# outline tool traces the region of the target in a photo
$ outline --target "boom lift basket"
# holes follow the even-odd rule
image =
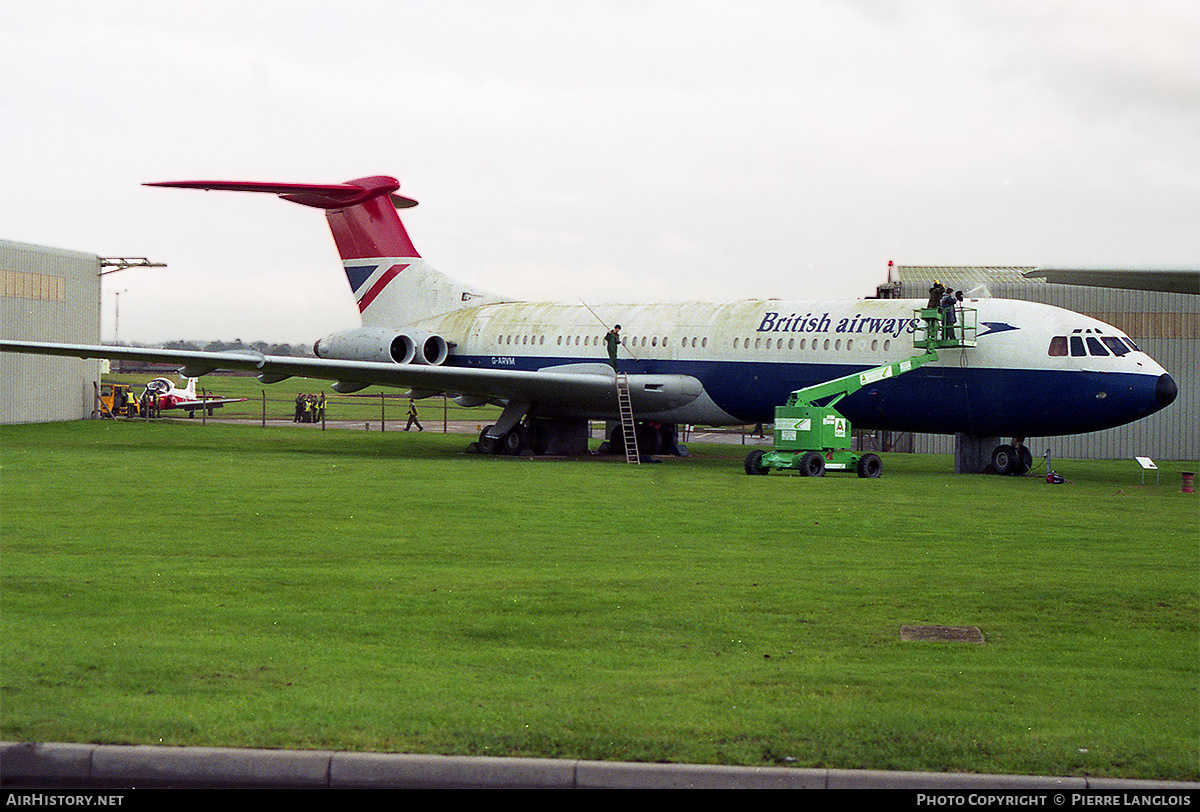
[[[975,348],[978,331],[978,312],[976,308],[954,307],[955,318],[953,322],[945,322],[943,311],[939,308],[924,308],[913,311],[915,316],[921,323],[914,338],[914,347],[927,350],[934,349],[967,348]]]

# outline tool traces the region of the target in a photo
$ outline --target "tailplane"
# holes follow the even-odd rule
[[[397,213],[397,208],[412,208],[418,202],[398,194],[399,182],[387,176],[373,176],[336,184],[323,185],[242,181],[178,181],[151,183],[147,186],[229,191],[273,193],[288,201],[325,210],[328,223],[343,264],[348,283],[357,303],[364,326],[390,327],[407,325],[462,308],[503,300],[499,297],[473,289],[435,270],[419,255]]]

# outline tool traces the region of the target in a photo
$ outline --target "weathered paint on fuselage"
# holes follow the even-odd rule
[[[615,324],[621,324],[620,371],[632,374],[692,376],[702,384],[706,396],[696,401],[694,417],[686,408],[668,415],[638,417],[710,424],[771,422],[775,409],[794,390],[916,354],[913,342],[919,323],[914,313],[923,300],[865,300],[844,301],[751,300],[722,304],[699,303],[580,305],[553,303],[499,303],[458,310],[411,326],[438,333],[456,344],[447,364],[466,367],[534,370],[569,364],[607,362],[603,336]],[[1120,331],[1096,319],[1044,304],[985,298],[964,303],[978,312],[979,338],[974,348],[942,350],[940,360],[908,375],[869,386],[840,402],[839,409],[858,427],[934,433],[964,433],[987,436],[1046,436],[1097,430],[1127,423],[1161,408],[1156,388],[1165,370],[1141,351],[1106,357],[1051,356],[1047,351],[1052,337],[1087,331],[1123,338]],[[714,419],[714,403],[725,419]]]

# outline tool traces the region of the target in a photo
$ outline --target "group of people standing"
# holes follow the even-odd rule
[[[305,394],[298,394],[295,401],[295,407],[294,422],[311,423],[324,422],[326,402],[324,392],[319,395]]]
[[[294,423],[319,423],[324,421],[326,404],[325,393],[319,395],[307,394],[297,394],[295,401]],[[423,431],[423,427],[418,420],[415,402],[411,397],[408,404],[407,424],[404,430],[408,432],[415,424],[418,430]]]
[[[939,309],[942,317],[943,337],[949,339],[955,339],[955,325],[957,321],[956,309],[963,302],[963,294],[961,290],[956,291],[951,288],[944,286],[936,279],[930,289],[930,293],[926,309]]]

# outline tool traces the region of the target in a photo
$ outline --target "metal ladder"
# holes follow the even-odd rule
[[[622,373],[618,373],[615,379],[624,440],[624,446],[627,464],[640,464],[640,457],[637,444],[636,427],[634,422],[628,385],[627,376]]]

